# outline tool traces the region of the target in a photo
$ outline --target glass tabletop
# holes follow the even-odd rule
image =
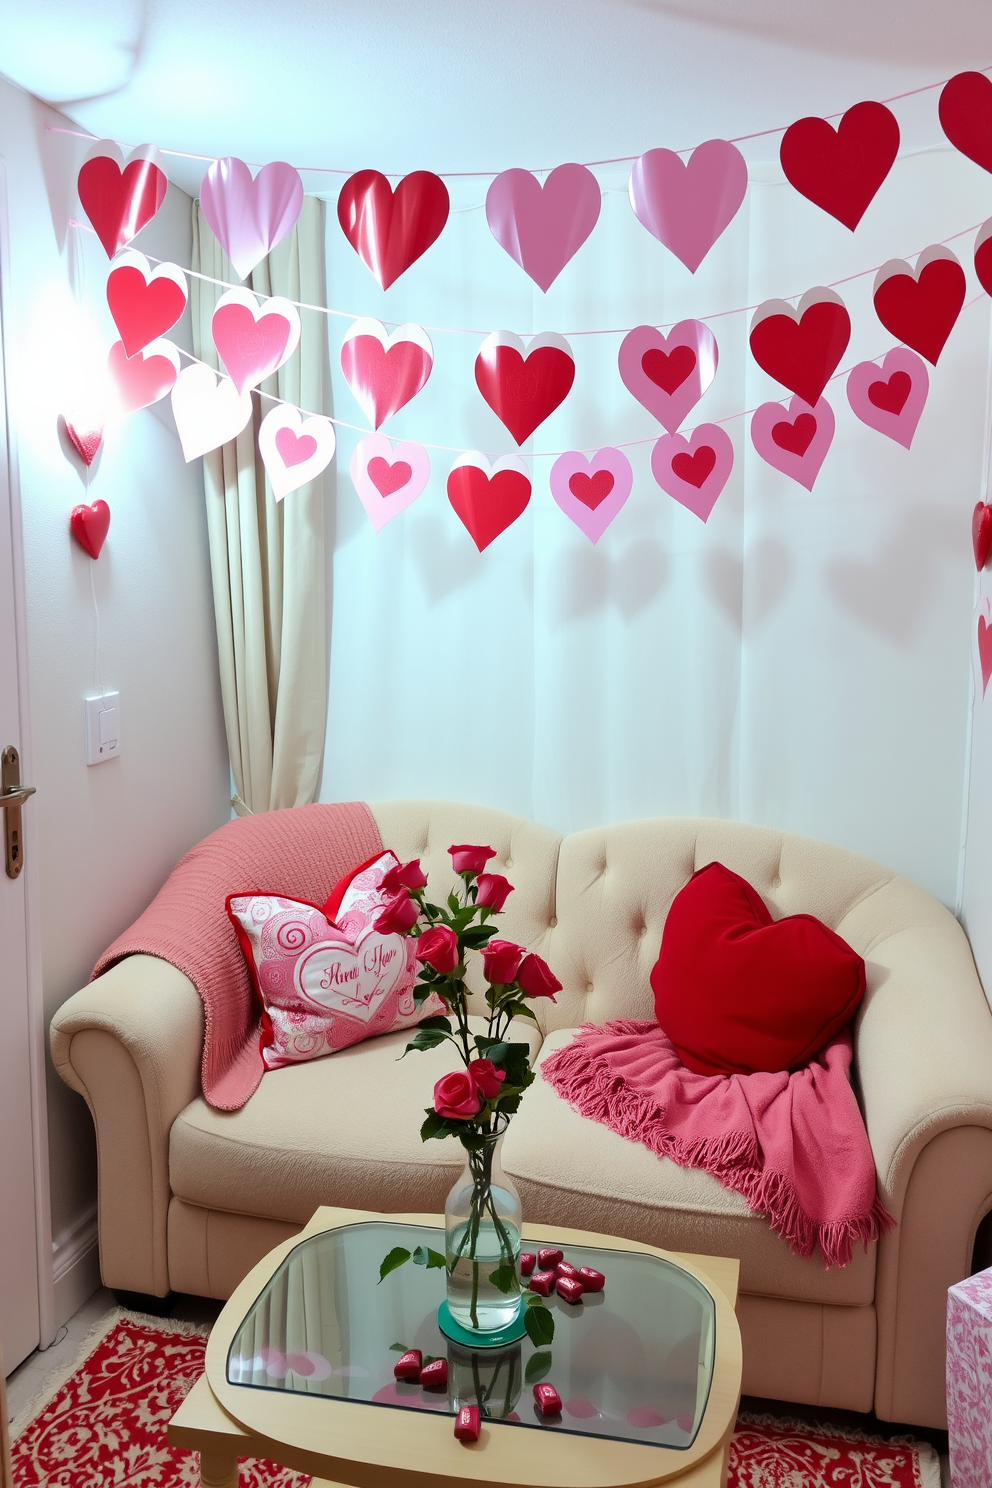
[[[484,1417],[521,1427],[609,1438],[679,1450],[691,1447],[702,1420],[712,1379],[716,1324],[713,1297],[693,1275],[660,1257],[634,1252],[572,1245],[562,1247],[573,1265],[593,1267],[606,1275],[606,1287],[572,1306],[556,1295],[546,1299],[556,1318],[553,1344],[537,1349],[528,1338],[501,1349],[469,1350],[446,1339],[437,1325],[437,1310],[445,1291],[443,1272],[407,1263],[379,1282],[380,1262],[395,1246],[443,1248],[443,1230],[382,1220],[352,1224],[304,1239],[286,1256],[240,1325],[227,1356],[227,1380],[232,1385],[327,1397],[377,1407],[427,1410],[452,1415],[463,1405],[479,1405]],[[448,1387],[439,1393],[394,1379],[393,1369],[401,1351],[411,1348],[448,1360]],[[536,1410],[531,1387],[540,1380],[553,1384],[563,1402],[560,1416],[544,1417]]]

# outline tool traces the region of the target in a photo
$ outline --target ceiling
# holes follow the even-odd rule
[[[15,83],[60,108],[87,130],[131,144],[148,141],[180,151],[352,169],[479,171],[635,154],[661,143],[680,148],[714,136],[736,136],[781,125],[802,114],[839,111],[861,98],[884,98],[969,68],[992,65],[992,5],[986,0],[639,0],[278,0],[0,0],[0,67]],[[204,165],[172,159],[168,171],[179,184],[195,191]],[[307,176],[307,189],[334,188],[337,177]]]

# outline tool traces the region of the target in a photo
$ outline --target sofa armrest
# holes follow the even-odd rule
[[[167,1217],[171,1193],[169,1179],[169,1135],[175,1116],[200,1093],[200,1067],[203,1039],[202,1001],[188,978],[169,963],[146,954],[127,957],[65,1003],[51,1022],[52,1059],[61,1078],[86,1099],[96,1127],[99,1185],[99,1240],[102,1277],[109,1287],[163,1296],[170,1290],[167,1245]]]

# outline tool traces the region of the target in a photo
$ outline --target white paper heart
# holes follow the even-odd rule
[[[173,413],[179,434],[185,460],[189,462],[234,438],[243,430],[251,419],[252,403],[251,392],[239,393],[230,378],[222,377],[207,366],[197,363],[184,368],[174,384],[171,395]]]
[[[325,469],[333,457],[336,445],[334,425],[325,417],[317,415],[304,419],[299,409],[289,405],[276,405],[262,420],[258,435],[258,447],[277,501],[311,481]]]

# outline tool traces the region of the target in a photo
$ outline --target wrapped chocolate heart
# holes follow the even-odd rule
[[[603,1273],[591,1267],[580,1267],[578,1275],[586,1292],[598,1292],[604,1289],[606,1277]]]
[[[436,1358],[421,1368],[419,1379],[422,1388],[428,1390],[442,1390],[447,1388],[448,1380],[448,1364],[445,1358]]]
[[[566,1260],[561,1260],[555,1268],[556,1277],[560,1280],[564,1278],[581,1281],[579,1269]]]
[[[538,1263],[542,1271],[547,1270],[552,1270],[565,1258],[562,1249],[550,1248],[540,1248],[537,1254]]]
[[[565,1301],[573,1305],[580,1302],[583,1294],[584,1288],[582,1280],[559,1276],[557,1282],[557,1292]]]
[[[463,1406],[456,1414],[454,1428],[454,1436],[459,1440],[466,1443],[473,1443],[479,1440],[481,1425],[480,1409],[475,1406]]]
[[[555,1387],[548,1383],[539,1383],[532,1388],[537,1409],[544,1416],[553,1416],[561,1413],[562,1405],[561,1398]]]
[[[520,1271],[522,1276],[529,1277],[533,1272],[537,1262],[537,1257],[534,1253],[522,1252],[520,1256]]]
[[[397,1361],[394,1367],[394,1375],[396,1379],[408,1382],[417,1382],[421,1379],[423,1357],[421,1350],[413,1349],[404,1352]]]
[[[555,1287],[556,1280],[555,1273],[550,1271],[534,1272],[529,1281],[529,1289],[541,1296],[549,1296]]]

